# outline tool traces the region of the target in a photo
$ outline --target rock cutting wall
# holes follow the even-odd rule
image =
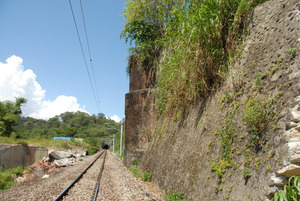
[[[300,121],[300,78],[300,4],[298,0],[271,0],[256,8],[249,19],[248,32],[238,50],[238,54],[230,70],[228,78],[221,87],[208,98],[193,106],[189,112],[176,121],[163,119],[159,121],[163,126],[159,133],[154,132],[156,117],[153,109],[154,99],[152,90],[145,90],[143,83],[147,83],[146,75],[142,66],[136,62],[131,68],[130,93],[126,95],[126,140],[125,163],[129,167],[131,162],[137,156],[141,168],[152,173],[153,181],[167,191],[175,190],[184,192],[187,200],[262,200],[271,199],[274,191],[278,190],[291,175],[300,175],[300,135],[299,131]],[[249,142],[251,142],[251,134],[243,119],[247,102],[252,99],[266,101],[272,99],[274,103],[272,107],[276,114],[276,120],[263,131],[263,136],[260,142],[261,148],[255,153],[249,152]],[[212,171],[212,165],[222,159],[222,145],[216,133],[224,124],[224,120],[229,118],[232,122],[232,127],[235,131],[237,137],[231,145],[234,149],[232,159],[234,165],[226,168],[221,178]],[[150,139],[146,137],[148,132]]]

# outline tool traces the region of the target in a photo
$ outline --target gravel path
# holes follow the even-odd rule
[[[98,200],[105,201],[159,201],[164,200],[162,197],[162,192],[158,190],[154,184],[140,181],[139,179],[135,178],[131,172],[124,168],[123,164],[118,157],[108,152],[102,177],[100,185],[100,190],[98,196]]]
[[[115,156],[108,151],[99,191],[98,200],[105,201],[138,201],[147,200],[158,201],[163,200],[160,195],[163,194],[151,183],[143,182],[133,176],[129,171],[124,168],[122,163],[117,156]],[[41,201],[54,200],[61,192],[64,189],[95,159],[96,155],[85,157],[83,161],[78,162],[73,166],[62,168],[60,171],[51,173],[49,179],[42,179],[39,177],[32,181],[25,182],[24,184],[18,184],[14,187],[8,190],[0,191],[0,201],[11,201],[15,200],[20,201],[35,200]],[[103,156],[98,160],[91,169],[87,171],[87,174],[80,183],[75,184],[74,188],[69,191],[72,192],[77,192],[76,197],[69,197],[68,200],[92,200],[92,195],[90,195],[91,190],[93,193],[96,183],[96,179],[98,175]]]

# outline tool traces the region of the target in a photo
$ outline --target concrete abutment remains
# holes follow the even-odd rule
[[[39,147],[23,145],[7,145],[4,144],[0,145],[0,169],[1,167],[3,171],[9,168],[15,168],[21,165],[22,166],[26,166],[31,165],[40,160],[44,157],[48,157],[48,151],[47,149],[43,147]]]

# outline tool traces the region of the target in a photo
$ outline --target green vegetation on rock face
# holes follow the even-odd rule
[[[220,147],[217,157],[212,157],[211,168],[213,174],[217,176],[217,182],[214,186],[217,193],[223,189],[222,183],[225,178],[230,178],[234,174],[237,176],[242,176],[246,183],[252,176],[255,172],[259,172],[263,168],[268,172],[274,172],[269,164],[269,160],[275,155],[274,148],[270,149],[270,143],[268,137],[268,129],[274,128],[278,119],[278,105],[281,104],[281,99],[269,98],[271,96],[265,89],[265,85],[264,85],[256,80],[253,81],[257,84],[250,89],[243,89],[244,84],[241,84],[237,91],[234,87],[229,92],[227,88],[220,98],[219,102],[221,111],[224,111],[226,118],[215,133],[220,145]],[[236,94],[241,90],[245,90],[248,98],[244,99]],[[259,90],[263,91],[257,97],[257,85],[261,86]],[[272,96],[278,97],[282,96],[282,93],[278,93]],[[219,145],[209,143],[209,146],[215,147]],[[226,195],[226,199],[229,199],[231,188],[230,192]],[[241,132],[241,123],[244,128]],[[241,173],[237,174],[238,170]],[[242,165],[243,169],[240,168]]]
[[[160,1],[134,0],[127,0],[124,12],[124,17],[126,22],[125,27],[121,35],[127,41],[134,42],[135,46],[131,49],[131,53],[139,56],[142,63],[146,60],[151,63],[153,68],[157,69],[157,106],[160,114],[174,114],[178,110],[185,109],[187,104],[193,103],[196,99],[207,96],[213,89],[216,83],[220,82],[227,71],[229,61],[230,53],[235,47],[240,35],[245,27],[245,16],[257,5],[264,2],[265,0],[254,1],[248,0],[228,0],[224,1],[210,0],[164,0]]]
[[[164,196],[165,200],[168,201],[186,201],[184,198],[184,193],[180,192],[177,192],[174,190],[170,192],[167,192]]]
[[[249,99],[247,103],[245,108],[244,119],[250,130],[251,136],[251,144],[256,150],[260,148],[264,142],[263,135],[262,135],[265,130],[268,126],[270,122],[274,119],[275,115],[275,111],[273,107],[274,100],[272,99],[264,101],[263,101],[256,99]]]
[[[221,129],[219,129],[216,133],[219,137],[221,142],[222,152],[223,153],[222,158],[228,161],[230,161],[233,153],[233,149],[232,145],[235,141],[236,135],[235,131],[232,126],[232,120],[226,119]]]

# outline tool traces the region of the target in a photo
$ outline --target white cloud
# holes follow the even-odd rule
[[[31,117],[36,118],[43,119],[55,116],[56,115],[63,113],[67,111],[72,112],[80,111],[85,112],[87,112],[84,106],[81,108],[79,104],[78,105],[77,100],[75,97],[71,96],[67,96],[61,95],[62,96],[58,96],[54,101],[42,101],[42,105],[41,109],[37,112],[34,112],[30,114]]]
[[[117,115],[114,115],[108,118],[109,119],[113,120],[118,123],[121,122],[120,116],[119,118]]]
[[[82,107],[77,103],[77,99],[72,96],[66,96],[62,95],[57,97],[54,101],[45,100],[45,90],[43,90],[40,84],[36,80],[36,74],[30,69],[24,70],[23,59],[14,55],[6,60],[6,63],[0,63],[0,101],[7,101],[5,100],[15,101],[15,97],[21,97],[26,98],[28,102],[22,107],[23,115],[41,119],[48,119],[54,116],[62,113],[68,111],[73,112],[80,111],[87,112],[84,106]]]

